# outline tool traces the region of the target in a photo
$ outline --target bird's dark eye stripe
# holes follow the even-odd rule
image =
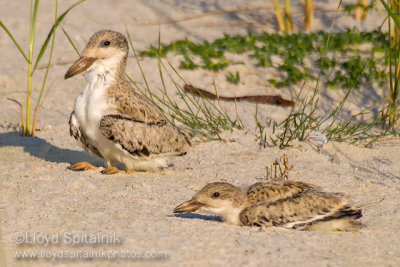
[[[219,192],[215,192],[213,195],[213,197],[219,197],[220,195],[220,193]]]

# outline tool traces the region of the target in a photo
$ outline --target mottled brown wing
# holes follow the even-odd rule
[[[70,130],[70,135],[74,137],[79,142],[86,152],[90,153],[99,157],[102,157],[97,148],[91,145],[84,134],[81,130],[78,122],[75,116],[74,112],[72,112],[70,116],[69,122]]]
[[[176,155],[180,155],[185,154],[191,144],[189,136],[175,127],[169,124],[164,120],[157,123],[147,123],[145,122],[116,114],[103,116],[100,122],[100,130],[105,137],[121,145],[126,150],[133,155],[144,156],[148,156],[157,154]]]
[[[127,81],[124,80],[122,83],[117,83],[109,87],[107,91],[109,101],[111,102],[119,113],[130,118],[147,123],[153,123],[153,124],[165,121],[165,119],[159,111],[147,98],[140,94],[134,91]]]
[[[279,181],[277,182],[263,182],[257,183],[251,186],[247,191],[247,197],[249,202],[255,204],[255,203],[264,202],[276,201],[282,199],[286,199],[306,192],[311,189],[315,189],[319,190],[321,189],[317,186],[301,182],[293,181]]]
[[[296,197],[284,200],[280,200],[275,202],[259,203],[251,206],[243,210],[240,214],[240,220],[243,225],[252,226],[277,226],[287,228],[301,229],[315,223],[342,218],[351,218],[356,219],[362,216],[360,209],[352,207],[349,198],[340,193],[328,193],[315,190],[310,190]]]

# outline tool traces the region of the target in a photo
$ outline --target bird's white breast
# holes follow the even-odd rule
[[[81,128],[85,133],[88,138],[92,139],[96,139],[96,132],[98,128],[100,120],[102,117],[110,108],[107,101],[106,93],[107,89],[110,85],[107,81],[106,73],[104,73],[101,66],[91,70],[86,73],[86,85],[84,89],[76,99],[75,104],[75,113],[78,120]]]
[[[75,115],[82,130],[90,143],[97,148],[105,157],[103,149],[110,141],[105,138],[100,132],[99,127],[101,118],[105,115],[113,112],[113,108],[107,101],[107,89],[114,81],[113,75],[102,65],[94,65],[86,74],[86,85],[83,91],[78,96],[75,101],[75,108],[74,106]]]

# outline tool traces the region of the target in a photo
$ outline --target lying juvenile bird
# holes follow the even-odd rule
[[[333,193],[323,192],[316,186],[300,182],[288,181],[282,181],[270,183],[256,183],[244,191],[228,183],[218,182],[208,184],[195,194],[192,199],[181,204],[174,209],[174,213],[185,213],[197,211],[197,210],[204,211],[221,216],[223,220],[229,224],[249,226],[276,226],[290,229],[309,230],[338,231],[350,231],[359,229],[361,226],[361,222],[354,220],[362,217],[361,209],[354,207],[348,197],[340,193]]]
[[[91,37],[81,56],[69,69],[65,75],[65,80],[86,71],[86,86],[75,101],[74,110],[71,114],[69,122],[71,135],[80,142],[86,151],[107,161],[107,167],[102,173],[111,174],[121,172],[112,164],[116,162],[125,163],[127,174],[133,170],[156,170],[165,166],[165,158],[171,156],[184,155],[191,145],[190,138],[187,134],[170,124],[166,120],[156,107],[143,96],[135,92],[125,78],[125,69],[129,49],[127,39],[121,34],[114,31],[104,30],[96,33]],[[81,162],[68,167],[73,170],[81,170],[94,169],[95,167],[86,162]]]

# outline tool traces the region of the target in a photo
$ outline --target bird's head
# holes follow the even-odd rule
[[[224,221],[233,224],[239,224],[239,214],[245,204],[246,200],[245,193],[238,188],[228,183],[220,182],[216,182],[208,184],[195,194],[192,199],[181,204],[174,209],[174,213],[183,213],[194,212],[198,210],[209,212],[222,217]]]
[[[90,39],[86,47],[78,60],[74,62],[72,66],[68,70],[65,75],[65,79],[72,77],[90,69],[92,67],[101,64],[102,66],[111,68],[119,65],[122,70],[114,70],[119,72],[124,71],[125,64],[129,49],[127,39],[121,33],[109,30],[101,30],[103,31],[96,32]]]

